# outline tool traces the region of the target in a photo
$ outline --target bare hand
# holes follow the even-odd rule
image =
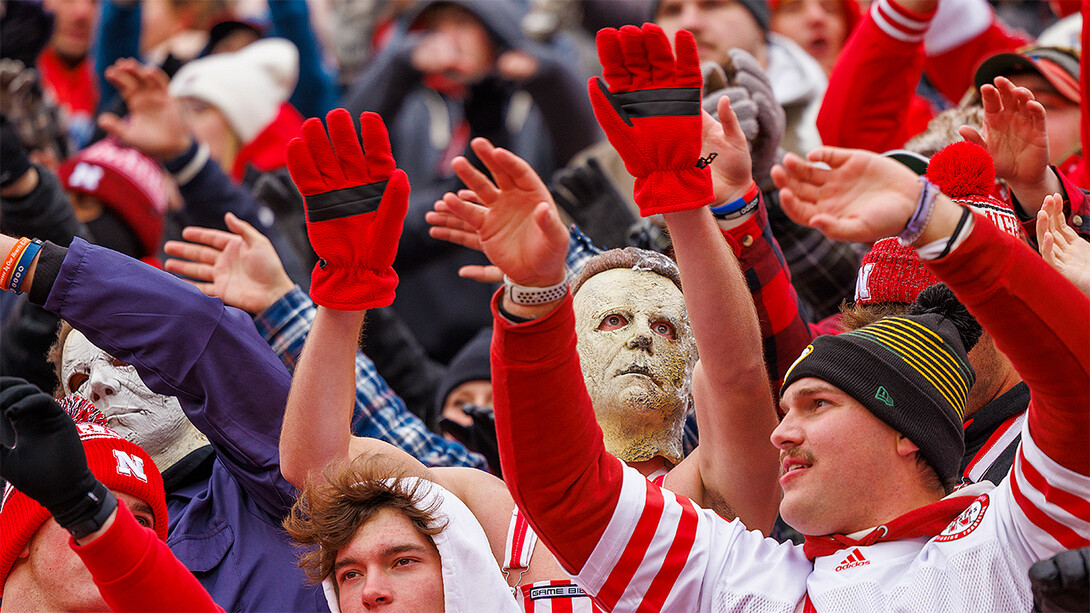
[[[453,167],[459,177],[478,197],[480,204],[470,202],[452,193],[444,194],[445,213],[455,216],[464,223],[466,233],[476,233],[480,248],[488,258],[516,283],[528,286],[547,287],[565,280],[565,261],[568,245],[568,232],[560,219],[554,202],[546,186],[528,163],[507,150],[496,148],[486,139],[476,137],[470,146],[492,174],[495,182],[476,169],[463,157],[454,158]]]
[[[154,66],[144,66],[132,58],[119,60],[105,71],[105,78],[116,88],[129,109],[129,114],[124,120],[111,113],[103,113],[98,120],[99,126],[126,145],[133,147],[152,158],[162,160],[174,158],[185,152],[193,141],[177,103],[168,93],[169,80],[162,70]]]
[[[773,166],[772,177],[780,192],[781,203],[788,216],[798,223],[815,228],[834,240],[868,242],[896,235],[903,231],[916,206],[921,188],[914,173],[894,160],[867,151],[822,147],[808,154],[808,162],[793,154],[786,154],[783,165]],[[827,164],[829,168],[817,167],[816,162]]]
[[[251,225],[228,212],[224,218],[230,232],[200,227],[188,227],[183,230],[183,237],[186,241],[168,241],[164,247],[166,254],[179,259],[169,259],[163,264],[166,271],[195,279],[192,283],[205,294],[220,298],[224,303],[254,314],[264,311],[294,287],[269,240]]]
[[[1064,217],[1062,197],[1059,193],[1045,197],[1041,210],[1037,213],[1036,230],[1040,252],[1045,261],[1075,285],[1081,291],[1090,297],[1090,243],[1082,239],[1067,223]]]
[[[439,200],[434,203],[434,210],[426,213],[425,220],[432,226],[429,230],[429,235],[434,238],[454,243],[483,253],[477,231],[449,211],[451,210],[443,200]],[[503,273],[495,265],[467,265],[458,269],[458,276],[489,284],[503,282]],[[480,201],[474,191],[462,189],[456,195],[469,205],[478,205]]]
[[[498,57],[496,63],[496,69],[500,76],[506,79],[518,82],[527,81],[536,75],[540,67],[538,59],[531,54],[521,50],[516,49],[505,52]]]
[[[743,195],[753,182],[751,157],[747,139],[730,105],[730,99],[724,95],[718,102],[717,114],[720,119],[716,121],[708,112],[702,110],[703,120],[703,137],[702,150],[705,156],[713,152],[717,154],[710,167],[715,197],[714,206],[733,200]]]
[[[960,135],[965,139],[985,147],[993,158],[997,176],[1005,180],[1016,193],[1044,183],[1050,173],[1048,166],[1050,155],[1044,107],[1035,100],[1031,91],[1023,87],[1017,87],[1005,77],[996,77],[994,86],[986,84],[981,87],[981,97],[985,114],[981,133],[971,126],[962,126],[959,130]]]

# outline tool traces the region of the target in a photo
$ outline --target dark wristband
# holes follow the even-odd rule
[[[100,529],[118,505],[116,496],[103,484],[96,480],[95,485],[74,507],[63,511],[51,512],[59,525],[66,529],[75,539],[81,539]]]
[[[499,300],[497,304],[497,309],[500,315],[509,321],[515,324],[520,324],[533,321],[533,318],[522,317],[511,313],[503,307],[503,301]]]
[[[28,298],[31,303],[42,306],[46,301],[69,249],[46,241],[39,252],[35,271],[34,282],[28,293]]]

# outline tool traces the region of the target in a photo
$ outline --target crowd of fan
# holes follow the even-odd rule
[[[0,0],[0,478],[0,602],[5,610],[448,611],[1090,611],[1090,164],[1083,47],[1090,6],[1081,1],[871,0]]]

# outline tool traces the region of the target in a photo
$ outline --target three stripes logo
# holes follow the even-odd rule
[[[839,572],[843,570],[869,565],[870,561],[865,558],[860,550],[856,548],[835,568],[835,572]]]

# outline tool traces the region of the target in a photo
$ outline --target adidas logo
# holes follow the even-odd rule
[[[871,562],[865,558],[860,550],[856,548],[834,569],[836,573],[847,569],[868,565]]]

